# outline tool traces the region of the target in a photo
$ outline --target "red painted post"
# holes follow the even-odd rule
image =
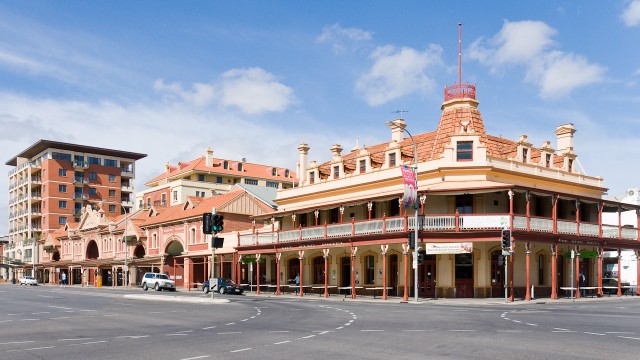
[[[256,295],[260,295],[260,265],[259,263],[260,255],[259,253],[256,257],[256,269],[257,267],[256,276]]]
[[[531,294],[530,289],[531,285],[530,274],[530,247],[529,243],[525,243],[526,249],[526,280],[525,301],[530,301],[531,299]]]
[[[602,273],[604,249],[601,247],[598,252],[598,270],[597,274],[598,278],[597,283],[598,288],[597,290],[597,294],[598,298],[603,296],[602,285]]]
[[[530,221],[531,217],[530,212],[530,196],[528,192],[527,194],[526,213],[526,224],[527,230],[529,233],[530,229]]]
[[[403,244],[404,266],[404,288],[403,301],[408,301],[408,287],[409,289],[408,280],[408,275],[409,271],[408,267],[409,263],[409,259],[408,255],[409,253],[408,244]]]
[[[456,209],[455,214],[455,231],[458,232],[459,232],[459,213],[458,209]]]
[[[552,277],[551,281],[552,285],[551,294],[551,299],[556,300],[558,299],[557,292],[557,250],[558,252],[557,244],[553,244],[551,245],[552,249],[551,266]]]
[[[618,282],[617,297],[621,297],[622,296],[621,283],[621,268],[622,270],[621,263],[621,249],[618,249]]]
[[[281,253],[277,253],[276,251],[276,273],[277,271],[276,278],[276,294],[278,297],[281,293],[280,289],[281,283],[280,278],[280,263]]]
[[[300,282],[299,286],[300,297],[303,297],[304,294],[303,289],[303,258],[301,255],[299,259],[300,263]]]
[[[574,282],[577,289],[575,297],[577,299],[581,298],[580,290],[579,276],[580,278],[580,251],[579,246],[576,251],[576,258],[575,273],[575,277]]]
[[[352,251],[351,260],[351,285],[352,286],[351,293],[351,298],[354,299],[356,298],[355,287],[355,276],[356,272],[355,267],[355,256]]]
[[[387,301],[387,281],[386,260],[387,262],[386,255],[386,249],[384,249],[385,245],[382,245],[383,249],[382,253],[383,263],[382,265],[383,269],[383,295],[382,299]]]
[[[328,249],[326,249],[327,251],[324,255],[324,297],[327,298],[328,298],[329,294],[328,296]]]

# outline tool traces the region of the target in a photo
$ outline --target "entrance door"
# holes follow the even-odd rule
[[[468,298],[474,296],[474,291],[473,287],[474,283],[473,274],[473,254],[455,254],[455,277],[456,297],[461,298]]]
[[[388,272],[388,276],[387,278],[389,282],[388,286],[392,287],[395,291],[395,295],[398,296],[398,280],[399,276],[398,269],[398,255],[394,254],[389,257]]]
[[[435,297],[436,279],[436,255],[427,255],[423,264],[420,266],[418,274],[419,278],[418,286],[419,290],[418,292],[420,297],[427,297],[431,298]]]
[[[557,258],[557,267],[556,265],[557,271],[557,288],[562,287],[569,286],[565,284],[564,269],[564,258],[562,255],[558,255]],[[556,289],[557,292],[560,289]]]
[[[349,256],[345,256],[340,259],[340,267],[341,271],[340,278],[340,286],[342,287],[351,286],[351,259]]]
[[[502,250],[496,250],[491,255],[491,297],[504,297],[504,288],[505,282],[504,265],[506,258],[502,254]]]

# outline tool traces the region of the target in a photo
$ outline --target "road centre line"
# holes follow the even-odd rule
[[[236,323],[235,322],[231,322],[231,323],[224,324],[227,325],[235,325]]]
[[[180,359],[181,360],[194,360],[204,358],[210,357],[210,355],[203,355],[201,356],[188,358]]]
[[[376,330],[372,329],[368,330],[364,329],[360,331],[365,332],[383,332],[386,330]]]
[[[202,328],[202,330],[206,330],[216,328],[216,326],[212,326],[208,327]]]
[[[220,335],[236,334],[240,334],[243,332],[220,332],[216,334]]]
[[[0,345],[4,345],[17,344],[32,343],[35,341],[13,341],[15,342],[10,342],[0,343]]]
[[[276,331],[268,331],[268,333],[288,333],[291,331],[285,330],[280,330]]]
[[[633,332],[604,332],[607,334],[636,334]]]
[[[103,341],[98,341],[88,342],[76,344],[70,344],[66,346],[76,346],[85,345],[101,343],[105,343],[108,341],[104,340],[101,340]]]
[[[477,330],[449,330],[452,332],[474,332]]]
[[[230,353],[234,353],[239,352],[251,350],[253,348],[245,348],[241,349],[230,351]]]
[[[58,317],[50,318],[50,320],[66,319],[70,318],[69,316],[65,316],[63,317]]]
[[[41,319],[33,318],[29,318],[27,319],[22,319],[19,321],[36,321]]]
[[[12,314],[7,314],[7,316],[17,316],[26,315],[26,313],[10,313]]]
[[[39,312],[31,313],[32,315],[43,314],[47,314],[51,312],[48,311],[42,311],[44,312]]]
[[[290,340],[287,340],[283,341],[274,343],[274,345],[278,345],[291,342]]]
[[[169,334],[165,334],[165,336],[186,336],[189,334],[183,333],[173,333]]]
[[[127,338],[132,339],[145,338],[150,336],[148,335],[141,335],[139,336],[117,336],[116,339],[121,338]]]
[[[21,349],[9,350],[6,352],[12,352],[29,351],[45,349],[49,349],[57,347],[55,346],[49,346],[47,347],[39,347],[35,348]]]
[[[189,333],[194,331],[192,330],[186,330],[177,332],[178,333]]]
[[[584,332],[586,334],[595,335],[604,336],[605,334],[600,333]]]
[[[0,323],[6,322],[10,322],[14,320],[0,320]]]
[[[317,336],[315,335],[309,335],[301,338],[302,339],[306,339],[311,338]]]
[[[640,340],[640,338],[629,337],[623,336],[619,336],[617,337],[622,338],[636,340]]]
[[[92,338],[69,338],[65,339],[59,339],[56,341],[77,341],[92,340]]]
[[[72,308],[57,306],[50,305],[47,307],[56,308],[67,310],[72,310]]]
[[[533,326],[539,326],[537,324],[527,323],[526,324],[526,325]]]
[[[400,330],[403,332],[433,332],[436,330],[426,330],[422,329],[424,330],[416,329],[409,329],[407,330]]]

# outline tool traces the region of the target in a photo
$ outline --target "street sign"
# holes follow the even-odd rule
[[[502,251],[502,255],[505,256],[509,256],[513,254],[511,251],[503,250]]]

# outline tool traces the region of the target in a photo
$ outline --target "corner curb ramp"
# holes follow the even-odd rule
[[[142,294],[127,294],[122,297],[126,299],[141,300],[157,301],[170,302],[189,303],[210,304],[217,304],[230,303],[230,300],[226,299],[195,298],[194,297],[180,296],[153,295],[152,295]]]

